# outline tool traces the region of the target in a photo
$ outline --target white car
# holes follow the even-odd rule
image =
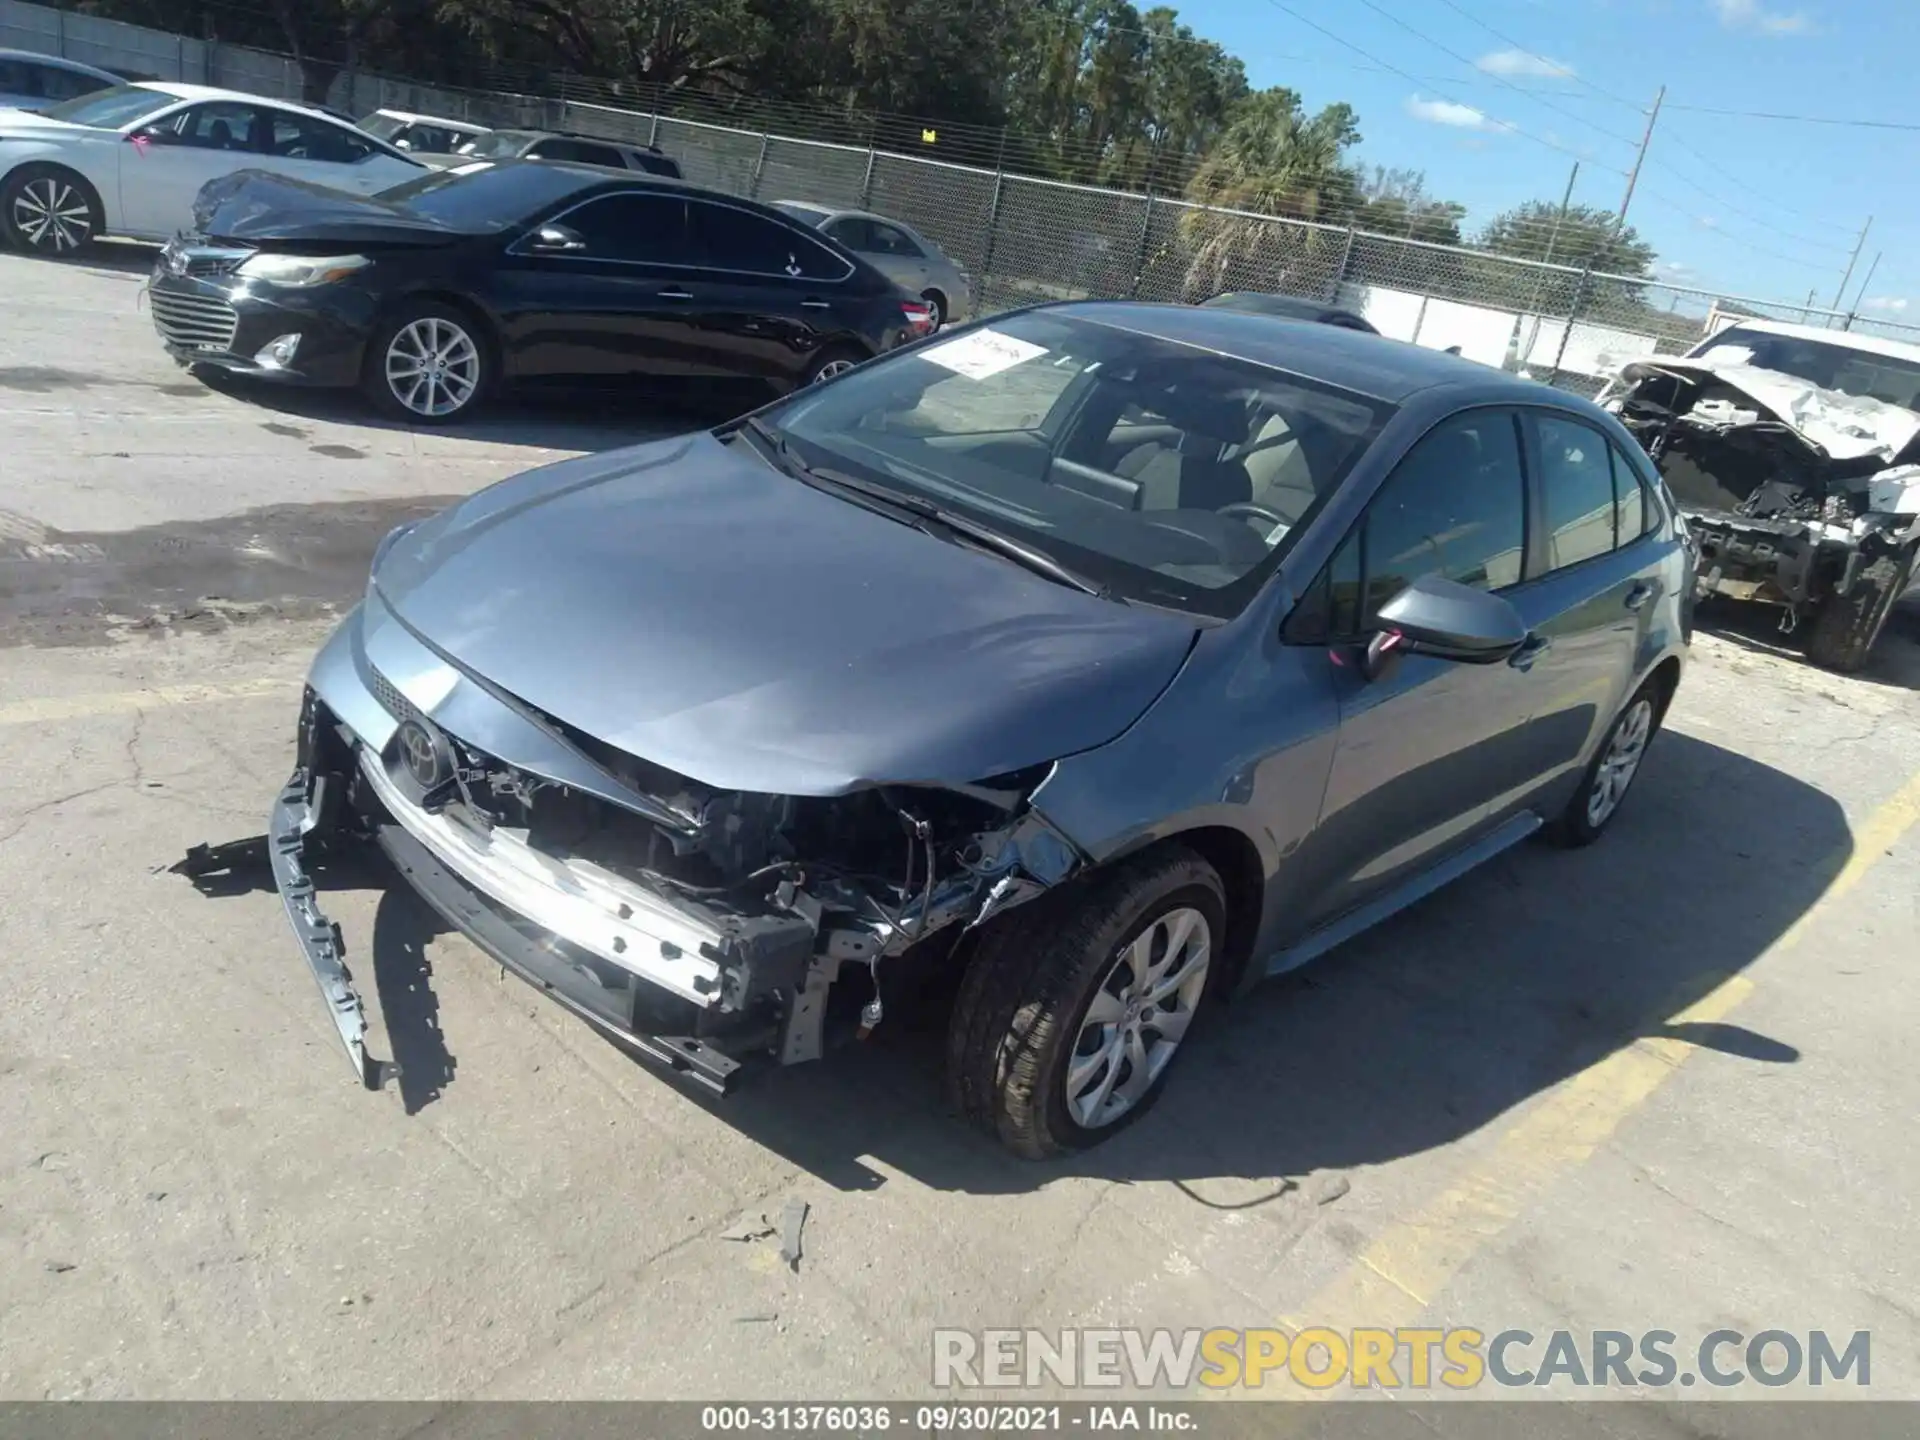
[[[423,174],[424,167],[390,145],[314,109],[235,92],[166,81],[105,89],[40,111],[0,110],[0,237],[22,250],[52,255],[74,252],[102,235],[161,241],[190,226],[196,195],[207,182],[241,169],[259,169],[358,193],[374,193]]]
[[[490,127],[440,117],[389,109],[379,109],[361,118],[358,123],[361,130],[410,153],[453,154],[462,146],[490,134]]]
[[[827,234],[906,289],[922,296],[934,309],[934,328],[970,317],[973,306],[972,281],[963,268],[923,234],[899,220],[851,209],[838,209],[792,200],[774,201],[775,207]]]

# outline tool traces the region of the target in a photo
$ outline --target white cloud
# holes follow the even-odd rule
[[[1710,230],[1717,229],[1719,225],[1718,218],[1711,216],[1698,216],[1694,219],[1699,226]]]
[[[1861,302],[1862,308],[1890,312],[1902,312],[1908,309],[1909,301],[1904,297],[1872,297]]]
[[[1408,114],[1416,119],[1430,123],[1471,130],[1496,131],[1508,128],[1504,123],[1492,119],[1476,107],[1441,99],[1425,99],[1417,94],[1408,98],[1405,107]]]
[[[1751,29],[1767,34],[1782,35],[1808,33],[1814,28],[1812,18],[1803,11],[1783,11],[1766,8],[1757,0],[1709,0],[1723,27],[1731,29]]]
[[[1656,267],[1659,272],[1676,278],[1689,273],[1692,267],[1682,262],[1662,262]]]
[[[1519,49],[1506,49],[1485,54],[1475,62],[1477,68],[1488,74],[1505,77],[1528,77],[1558,79],[1572,79],[1577,74],[1570,64]]]

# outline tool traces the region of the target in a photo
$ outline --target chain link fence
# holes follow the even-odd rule
[[[335,108],[357,116],[385,107],[502,127],[566,130],[661,148],[695,185],[765,201],[794,200],[870,210],[900,219],[926,235],[974,277],[978,313],[1050,301],[1093,297],[1188,303],[1237,288],[1293,294],[1357,310],[1388,335],[1593,394],[1632,355],[1683,352],[1738,318],[1759,317],[1920,342],[1920,326],[1806,304],[1758,300],[1646,278],[1629,277],[1308,221],[1195,204],[1172,196],[1079,185],[1015,173],[1025,142],[991,131],[946,133],[893,117],[795,111],[772,104],[721,118],[717,100],[570,77],[544,82],[545,93],[455,90],[361,72],[338,76],[331,95]],[[206,83],[290,99],[301,94],[301,70],[291,59],[11,0],[0,0],[0,44],[58,54],[145,77]],[[910,152],[914,144],[938,145],[945,159]],[[954,163],[957,152],[982,163]]]

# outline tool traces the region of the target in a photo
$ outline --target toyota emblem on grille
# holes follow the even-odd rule
[[[452,760],[446,743],[437,731],[416,720],[408,720],[399,729],[397,736],[398,759],[410,779],[424,792],[431,791],[452,775]]]

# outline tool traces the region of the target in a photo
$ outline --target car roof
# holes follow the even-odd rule
[[[1766,334],[1811,340],[1920,364],[1920,343],[1901,341],[1863,333],[1743,316],[1733,317],[1730,325],[1699,343],[1694,350],[1702,352],[1720,341],[1726,329],[1739,328]]]
[[[468,131],[486,132],[488,127],[472,122],[433,115],[387,108],[383,107],[370,113],[410,123],[424,123]]]
[[[63,57],[14,48],[0,48],[0,59],[11,60],[51,66],[99,79],[107,80],[117,85],[126,83],[124,77],[107,70]]]
[[[1535,403],[1554,398],[1577,403],[1580,397],[1449,353],[1346,328],[1222,308],[1126,301],[1080,301],[1049,306],[1045,309],[1176,343],[1190,345],[1397,404],[1418,392],[1444,385],[1473,386],[1486,402]]]
[[[138,82],[134,87],[158,93],[181,101],[230,101],[253,104],[267,104],[279,109],[334,123],[342,123],[342,117],[319,108],[253,93],[173,81]]]

